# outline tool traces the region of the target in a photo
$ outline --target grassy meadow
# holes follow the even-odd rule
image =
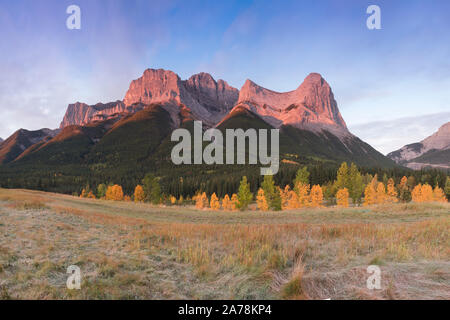
[[[0,189],[0,299],[329,299],[450,299],[450,203],[396,203],[369,207],[302,209],[279,212],[263,212],[257,211],[231,212],[199,210],[191,206],[158,207],[146,204],[89,199],[36,191]],[[82,282],[80,291],[66,289],[67,269],[71,264],[81,268]],[[380,265],[382,289],[370,290],[366,288],[367,266]]]

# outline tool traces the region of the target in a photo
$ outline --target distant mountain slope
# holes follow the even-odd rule
[[[281,158],[289,159],[288,155],[295,154],[304,157],[308,157],[337,165],[343,161],[350,161],[354,162],[360,166],[387,167],[396,167],[395,163],[356,137],[350,134],[345,137],[340,137],[329,131],[323,130],[316,132],[298,128],[290,125],[284,125],[280,127],[280,154]],[[245,129],[254,128],[268,129],[275,128],[268,124],[259,116],[244,107],[236,107],[217,127],[222,130],[236,128],[241,128]]]
[[[407,145],[398,150],[391,152],[387,156],[395,161],[399,164],[415,169],[419,169],[425,167],[443,168],[445,169],[450,168],[450,121],[439,128],[437,132],[420,142]]]
[[[30,131],[23,129],[17,131],[7,139],[1,143],[0,148],[0,164],[7,163],[12,161],[22,154],[25,150],[33,145],[42,141],[47,138],[51,138],[56,135],[58,131],[47,129],[43,129],[34,131]]]

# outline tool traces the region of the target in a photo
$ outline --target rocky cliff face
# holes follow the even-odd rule
[[[341,136],[348,135],[347,127],[339,111],[331,89],[329,85],[320,74],[312,73],[306,77],[303,83],[294,91],[279,93],[261,87],[248,79],[240,91],[230,86],[223,80],[216,81],[209,73],[199,73],[184,81],[174,72],[162,69],[147,69],[140,78],[132,81],[123,101],[118,101],[106,104],[99,104],[91,106],[78,102],[69,106],[60,127],[63,128],[72,124],[83,125],[95,121],[101,121],[120,113],[133,113],[148,105],[156,103],[163,104],[176,124],[180,122],[180,108],[187,108],[195,120],[201,120],[207,125],[212,126],[216,125],[236,106],[244,107],[261,116],[265,121],[274,126],[290,125],[303,129],[318,131],[325,129]]]
[[[237,100],[239,94],[238,90],[230,86],[224,80],[215,81],[212,76],[206,73],[201,73],[193,76],[187,80],[182,81],[178,75],[171,71],[160,69],[156,70],[147,68],[142,77],[132,82],[124,98],[124,102],[126,106],[136,103],[150,104],[155,103],[163,103],[167,105],[183,105],[189,109],[195,118],[201,120],[210,125],[216,123],[233,107]],[[173,108],[168,111],[173,113]]]
[[[77,102],[68,106],[66,113],[60,125],[61,129],[67,126],[72,125],[84,125],[93,121],[106,119],[109,116],[123,112],[126,110],[124,103],[121,101],[117,101],[104,104],[103,103],[99,103],[95,105],[88,105],[84,103]]]
[[[443,156],[444,152],[450,150],[450,121],[439,128],[437,132],[420,142],[407,145],[396,151],[389,153],[387,156],[396,162],[414,169],[419,169],[426,166],[450,168],[450,158]]]
[[[273,126],[278,127],[282,125],[290,125],[300,128],[314,131],[325,128],[333,131],[340,132],[344,134],[348,132],[346,125],[339,111],[331,89],[328,83],[324,80],[320,74],[315,73],[311,73],[297,89],[293,91],[282,93],[269,90],[260,86],[249,80],[248,79],[240,91],[238,105],[243,106],[260,115]]]

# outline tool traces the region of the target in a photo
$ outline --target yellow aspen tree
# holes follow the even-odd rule
[[[398,200],[397,198],[398,194],[396,190],[394,181],[391,177],[388,181],[387,186],[387,201],[390,202],[397,202]]]
[[[419,184],[415,186],[411,193],[412,201],[415,202],[423,202],[422,191],[422,186],[423,185]]]
[[[195,200],[195,204],[196,208],[201,209],[205,208],[204,207],[203,196],[203,194],[198,193],[200,194],[198,194],[194,196]]]
[[[85,190],[83,187],[81,194],[80,193],[80,198],[86,198],[87,196],[86,188]]]
[[[348,207],[349,205],[349,193],[347,188],[343,188],[343,189],[338,190],[337,194],[336,192],[336,196],[337,206],[340,207]]]
[[[321,185],[315,185],[311,188],[310,197],[310,205],[313,207],[321,207],[323,200],[323,195],[322,188],[319,186]]]
[[[443,189],[441,189],[437,185],[433,191],[433,200],[436,202],[441,202],[446,203],[447,201],[447,199]]]
[[[289,195],[287,206],[288,209],[294,209],[299,208],[299,205],[297,193],[295,191],[291,191],[290,190]]]
[[[175,205],[177,201],[176,197],[174,196],[170,196],[170,201],[172,205]]]
[[[134,195],[134,200],[136,203],[139,202],[143,202],[145,199],[145,194],[142,186],[141,185],[137,185],[135,188]]]
[[[376,192],[372,184],[373,183],[371,183],[367,185],[364,192],[364,204],[365,206],[369,206],[375,204],[376,202]]]
[[[122,201],[124,197],[123,191],[121,186],[117,185],[112,185],[114,186],[108,186],[108,188],[106,194],[106,199],[109,200],[118,201]]]
[[[378,204],[382,204],[386,202],[386,192],[384,184],[381,182],[379,182],[377,186],[376,193],[376,203]]]
[[[288,207],[288,203],[290,194],[290,186],[288,185],[286,185],[283,191],[282,189],[280,192],[282,207],[283,210],[287,208]]]
[[[231,200],[231,210],[234,211],[238,210],[239,206],[239,202],[237,194],[233,194]]]
[[[123,199],[125,202],[131,202],[131,197],[127,195],[125,195]]]
[[[220,203],[218,198],[216,194],[217,193],[213,193],[211,197],[210,204],[210,208],[214,210],[219,210],[220,208]]]
[[[222,207],[223,209],[229,211],[227,210],[231,210],[230,205],[230,199],[228,195],[229,194],[226,194],[223,199],[222,202]]]
[[[299,207],[306,207],[310,205],[310,186],[305,184],[303,184],[299,183],[297,187],[298,193],[298,199]]]
[[[90,191],[87,196],[87,198],[93,199],[97,199],[96,198],[92,191]]]
[[[267,200],[265,196],[264,190],[261,188],[260,188],[257,193],[256,201],[257,203],[257,208],[262,211],[268,211],[269,208]]]
[[[180,195],[180,198],[178,200],[178,204],[181,205],[184,203],[184,199],[182,195]]]
[[[422,185],[421,193],[423,201],[424,202],[431,202],[434,200],[433,197],[433,190],[431,186],[427,184],[423,184],[425,185]]]

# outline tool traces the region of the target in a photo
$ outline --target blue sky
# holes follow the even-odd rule
[[[415,0],[377,1],[352,0],[282,1],[170,1],[59,0],[21,1],[0,0],[0,112],[0,137],[5,138],[19,128],[35,129],[58,126],[68,104],[77,101],[89,103],[107,102],[123,98],[131,80],[139,77],[146,68],[163,68],[173,70],[184,79],[203,70],[239,89],[248,77],[260,85],[276,91],[294,90],[310,72],[320,72],[331,85],[342,114],[352,132],[384,153],[424,138],[450,119],[450,1]],[[71,3],[81,7],[81,30],[67,30],[66,25],[66,9]],[[368,30],[366,26],[366,9],[371,3],[381,7],[381,30]]]

